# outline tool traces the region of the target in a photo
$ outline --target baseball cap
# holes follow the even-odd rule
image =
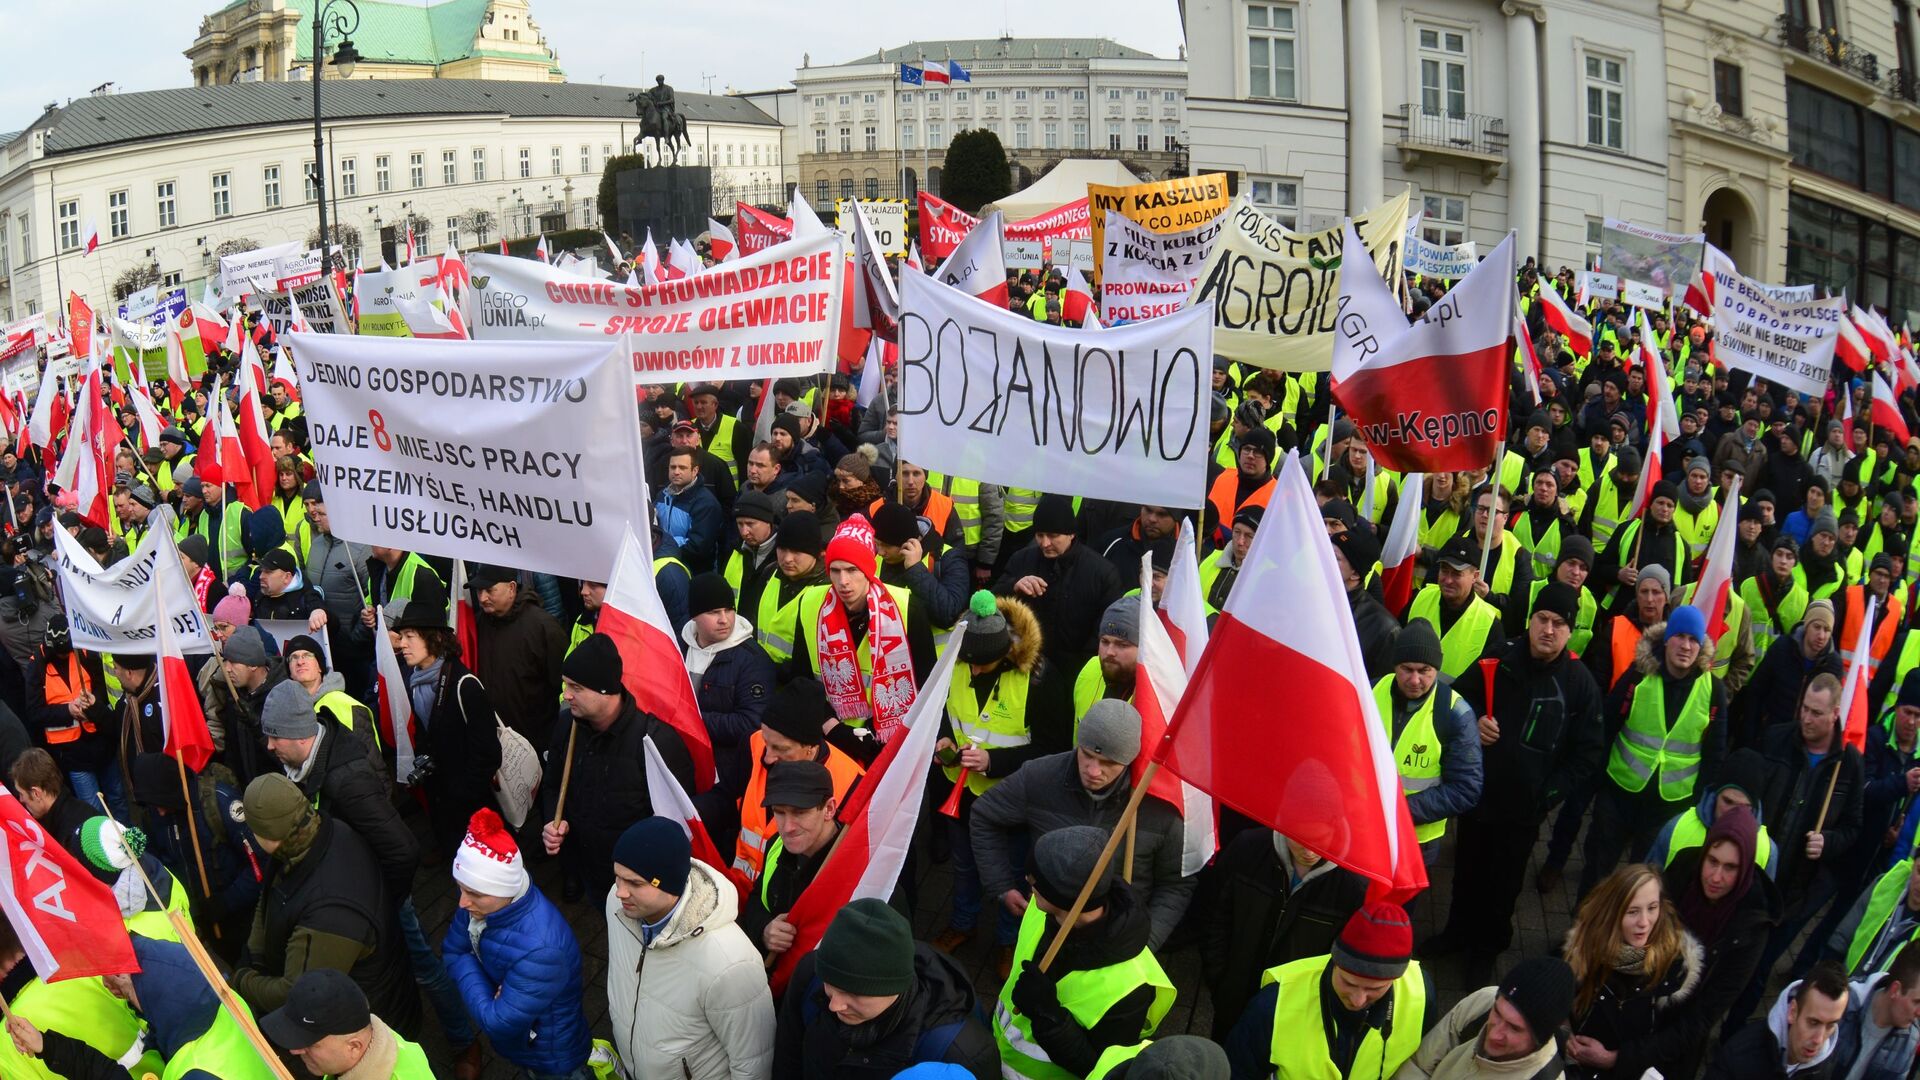
[[[282,1007],[261,1017],[260,1028],[276,1045],[288,1050],[302,1050],[329,1036],[355,1034],[371,1025],[370,1005],[364,993],[349,975],[336,969],[316,968],[308,971],[292,986]]]

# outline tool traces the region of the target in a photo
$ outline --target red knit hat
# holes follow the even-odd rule
[[[1396,979],[1406,972],[1412,952],[1413,940],[1409,917],[1401,906],[1387,902],[1370,902],[1351,916],[1331,950],[1333,964],[1353,974],[1370,979]]]
[[[457,851],[451,871],[456,882],[477,893],[489,896],[517,898],[526,891],[529,881],[520,849],[497,812],[484,807],[472,816],[468,830]]]
[[[844,561],[861,569],[871,580],[877,571],[875,538],[872,526],[865,516],[857,513],[843,520],[826,546],[823,561],[829,568],[835,561]]]

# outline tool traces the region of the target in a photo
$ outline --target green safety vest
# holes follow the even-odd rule
[[[413,598],[417,574],[423,571],[435,582],[439,582],[439,575],[417,553],[409,552],[403,558],[399,567],[394,573],[393,584],[390,592],[389,603],[403,603]],[[367,602],[372,604],[372,599],[369,595]]]
[[[1030,746],[1031,734],[1027,719],[1027,703],[1031,680],[1030,674],[1009,668],[1001,671],[986,702],[979,703],[967,674],[958,671],[951,680],[947,703],[947,715],[958,744],[989,750]],[[976,796],[983,794],[997,782],[971,770],[968,775],[968,789]],[[960,769],[956,766],[943,766],[948,782],[956,782]]]
[[[1687,544],[1690,558],[1698,558],[1705,552],[1719,519],[1719,503],[1710,501],[1696,514],[1688,512],[1684,507],[1676,505],[1673,519],[1675,527]]]
[[[265,1063],[241,1027],[225,1007],[216,1010],[213,1022],[203,1034],[178,1049],[167,1062],[161,1080],[176,1080],[197,1069],[223,1080],[274,1080],[275,1074]],[[235,1000],[243,1009],[248,1007],[235,996]]]
[[[1237,468],[1237,453],[1232,442],[1233,435],[1231,422],[1214,443],[1214,461],[1224,470],[1232,470]]]
[[[726,464],[731,471],[737,468],[734,453],[734,443],[737,421],[734,416],[726,414],[717,415],[712,438],[705,441],[705,449]]]
[[[1761,574],[1755,574],[1740,584],[1738,594],[1747,610],[1753,613],[1753,641],[1756,654],[1763,656],[1774,641],[1788,634],[1800,623],[1811,599],[1796,566],[1788,594],[1773,608],[1769,608],[1760,589]]]
[[[1724,620],[1726,629],[1715,642],[1710,672],[1716,678],[1724,678],[1730,670],[1732,655],[1739,643],[1739,629],[1748,609],[1737,591],[1729,589]],[[1687,586],[1681,593],[1680,604],[1692,604],[1698,587],[1698,582]]]
[[[108,991],[100,977],[83,977],[48,984],[32,978],[11,1001],[12,1011],[43,1031],[56,1031],[82,1041],[109,1058],[117,1061],[133,1076],[158,1075],[164,1067],[160,1054],[144,1045],[142,1022],[125,1002]],[[0,1039],[0,1075],[18,1080],[60,1080],[37,1058],[28,1057],[17,1052],[11,1039]]]
[[[820,611],[831,585],[816,585],[806,589],[796,601],[798,609],[797,642],[806,644],[811,651],[815,673],[819,672],[817,632]],[[856,659],[862,678],[864,695],[871,701],[873,665],[871,651],[872,631],[863,636],[856,650]],[[904,632],[908,622],[911,595],[908,590],[880,583],[871,587],[885,589],[894,598]],[[861,717],[839,717],[840,722],[856,728],[869,726],[871,716]]]
[[[233,499],[220,503],[220,518],[217,537],[210,525],[210,515],[203,512],[198,526],[189,526],[184,517],[178,519],[175,528],[175,540],[179,541],[196,533],[207,538],[219,565],[215,567],[223,582],[238,574],[245,566],[247,560],[243,532],[243,507]]]
[[[597,624],[590,622],[584,621],[584,612],[582,617],[576,618],[572,624],[566,654],[570,655],[581,643],[597,631]]]
[[[744,560],[738,548],[729,551],[722,570],[722,576],[727,582],[733,594],[737,609],[744,573]]]
[[[1847,950],[1846,964],[1850,978],[1873,973],[1858,970],[1862,960],[1889,922],[1896,905],[1904,903],[1912,868],[1911,858],[1896,863],[1880,876],[1873,886],[1861,919]],[[1909,934],[1909,942],[1920,938],[1920,925]],[[1890,948],[1887,952],[1888,964],[1899,950]]]
[[[1502,488],[1510,493],[1519,491],[1526,474],[1526,458],[1511,450],[1507,450],[1501,462],[1499,481]]]
[[[1112,1007],[1143,985],[1154,987],[1154,998],[1139,1037],[1152,1035],[1176,999],[1173,984],[1149,949],[1144,949],[1129,960],[1097,969],[1069,972],[1059,977],[1056,984],[1057,1001],[1083,1029],[1093,1029]],[[1032,1080],[1080,1080],[1076,1075],[1052,1063],[1045,1050],[1033,1040],[1030,1021],[1016,1011],[1011,997],[1017,978],[1009,978],[1003,985],[994,1011],[993,1024],[1002,1062],[1002,1077]],[[1030,904],[1021,922],[1012,958],[1012,971],[1021,972],[1024,962],[1035,957],[1048,919],[1037,904]]]
[[[1437,682],[1409,718],[1393,749],[1394,764],[1401,778],[1404,795],[1410,795],[1434,786],[1442,780],[1441,747],[1434,724],[1434,708],[1442,688]],[[1374,696],[1383,726],[1391,738],[1394,712],[1393,675],[1387,675],[1374,685]],[[1446,831],[1447,819],[1415,825],[1416,841],[1422,844],[1439,838]]]
[[[757,639],[775,664],[783,663],[793,655],[802,603],[808,592],[820,586],[808,586],[784,605],[779,603],[780,579],[777,574],[769,580],[760,595],[759,604],[753,623]],[[818,608],[813,608],[816,616]]]
[[[759,878],[759,897],[763,907],[772,913],[772,906],[768,893],[777,863],[784,852],[784,841],[776,831],[767,850],[762,871]]]
[[[1891,684],[1881,707],[1881,712],[1886,714],[1883,722],[1891,729],[1892,711],[1896,705],[1899,690],[1908,675],[1920,662],[1920,633],[1910,632],[1905,635],[1902,647],[1896,659],[1894,675]]]
[[[1660,798],[1671,803],[1692,799],[1698,776],[1704,737],[1709,722],[1713,680],[1697,678],[1677,719],[1669,726],[1664,703],[1665,674],[1645,676],[1635,688],[1628,717],[1610,752],[1607,774],[1624,792],[1639,793],[1658,771]]]
[[[1511,592],[1518,552],[1520,545],[1511,532],[1503,531],[1499,550],[1490,568],[1492,572],[1488,582],[1490,594],[1504,596]]]
[[[1597,463],[1590,445],[1578,450],[1575,457],[1576,463],[1576,473],[1581,482],[1581,491],[1592,490],[1596,476],[1604,475],[1600,471],[1611,458],[1611,452]]]
[[[953,505],[955,515],[961,523],[964,544],[970,550],[977,549],[983,534],[980,483],[975,480],[929,472],[927,482],[948,496]]]
[[[390,1035],[396,1044],[397,1052],[391,1080],[435,1080],[435,1075],[423,1050],[417,1045],[402,1038],[396,1033],[389,1031]],[[600,1068],[591,1057],[587,1065],[600,1075]],[[331,1075],[324,1080],[336,1080]],[[600,1041],[596,1040],[596,1053]]]
[[[1699,816],[1698,809],[1694,807],[1685,811],[1675,819],[1669,838],[1667,858],[1663,866],[1669,865],[1680,852],[1703,846],[1707,833],[1707,826]],[[1770,835],[1765,827],[1761,825],[1757,835],[1755,853],[1756,865],[1765,872],[1771,864],[1774,850]]]
[[[1133,1045],[1108,1047],[1097,1060],[1095,1068],[1087,1076],[1087,1080],[1102,1080],[1123,1063],[1138,1057],[1152,1043],[1150,1039]]]
[[[1410,606],[1409,619],[1426,619],[1441,638],[1443,664],[1441,671],[1450,678],[1458,678],[1482,655],[1489,630],[1499,622],[1498,610],[1476,595],[1470,600],[1467,610],[1456,619],[1451,628],[1441,633],[1441,595],[1439,585],[1424,585]]]
[[[1230,546],[1210,555],[1199,563],[1199,575],[1203,600],[1207,614],[1214,614],[1225,601],[1225,595],[1219,597],[1217,603],[1213,595],[1218,580],[1231,560],[1231,550]]]
[[[1645,519],[1637,517],[1623,524],[1615,535],[1618,543],[1615,549],[1624,561],[1633,553],[1636,539],[1643,527]],[[1673,538],[1672,561],[1669,565],[1673,577],[1684,573],[1691,561],[1688,552],[1688,544],[1683,533],[1678,529],[1676,524]],[[1645,548],[1643,541],[1638,564],[1643,567],[1655,562],[1655,552]]]
[[[1536,581],[1549,578],[1558,561],[1558,556],[1562,540],[1562,521],[1557,515],[1547,530],[1539,536],[1533,535],[1532,519],[1523,508],[1509,531],[1533,557]]]
[[[1002,506],[1005,531],[1012,533],[1025,533],[1033,528],[1035,511],[1042,493],[1029,489],[1007,487],[1002,490],[1003,501]]]
[[[330,712],[346,732],[354,731],[353,714],[356,708],[365,708],[364,704],[341,690],[333,690],[321,696],[315,703],[315,710]],[[380,749],[378,725],[374,723],[372,731],[375,749]]]
[[[1074,723],[1074,733],[1077,737],[1078,723],[1093,704],[1106,696],[1107,685],[1096,655],[1086,662],[1076,676],[1073,689]]]
[[[1440,548],[1460,532],[1461,514],[1450,508],[1444,511],[1429,524],[1427,520],[1427,509],[1422,505],[1417,531],[1419,543],[1426,548]],[[1424,498],[1423,491],[1415,490],[1402,497]]]
[[[1261,987],[1278,983],[1269,1056],[1276,1069],[1284,1065],[1289,1080],[1345,1080],[1349,1077],[1383,1077],[1391,1075],[1418,1050],[1422,1038],[1425,1006],[1425,987],[1420,964],[1414,960],[1392,986],[1393,1021],[1385,1037],[1370,1028],[1364,1036],[1348,1073],[1341,1073],[1331,1061],[1319,988],[1331,955],[1303,958],[1264,971]]]
[[[166,907],[161,910],[144,910],[126,918],[125,922],[128,932],[152,939],[180,943],[180,937],[168,917],[167,912],[178,912],[190,928],[194,925],[186,889],[177,876],[168,871],[167,878],[171,885]]]
[[[1591,592],[1583,585],[1578,590],[1578,601],[1575,621],[1568,639],[1567,650],[1576,655],[1583,654],[1591,641],[1597,613],[1597,604]],[[1551,579],[1547,578],[1535,578],[1530,587],[1528,613],[1530,618],[1540,592]]]
[[[1620,523],[1620,518],[1631,502],[1632,492],[1621,493],[1610,474],[1601,478],[1597,487],[1584,488],[1579,495],[1596,499],[1591,523],[1593,543],[1597,554],[1604,554],[1608,549],[1610,541]]]
[[[1811,581],[1805,571],[1803,563],[1796,563],[1792,574],[1796,584],[1807,592],[1810,600],[1828,599],[1848,581],[1847,567],[1841,563],[1835,562],[1833,575],[1827,580],[1817,583]]]

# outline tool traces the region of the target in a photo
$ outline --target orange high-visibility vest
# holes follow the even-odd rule
[[[1903,620],[1904,605],[1898,594],[1890,590],[1886,605],[1876,616],[1876,624],[1868,655],[1868,679],[1872,678],[1879,665],[1888,653],[1896,633]],[[1842,655],[1851,656],[1862,628],[1867,599],[1865,585],[1855,584],[1846,589],[1846,611],[1839,646]]]
[[[766,849],[776,831],[763,803],[768,768],[764,764],[766,749],[763,736],[756,731],[749,739],[752,768],[749,783],[740,805],[741,829],[736,841],[733,865],[745,873],[750,881],[758,879],[764,864]],[[864,774],[864,769],[850,757],[823,743],[828,755],[823,762],[832,776],[836,804],[843,804],[849,791]]]

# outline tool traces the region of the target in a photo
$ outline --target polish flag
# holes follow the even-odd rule
[[[1090,287],[1077,266],[1070,266],[1064,283],[1062,302],[1063,321],[1084,323],[1093,310],[1093,299]]]
[[[233,476],[235,461],[226,460],[229,481],[235,484],[235,494],[249,510],[257,510],[269,503],[274,489],[275,463],[271,453],[263,403],[264,370],[257,352],[250,342],[242,346],[238,413],[233,418],[241,447],[244,472],[238,477]]]
[[[1657,414],[1657,423],[1664,435],[1663,443],[1679,437],[1679,415],[1671,389],[1670,378],[1644,311],[1637,310],[1639,348],[1647,361],[1648,379],[1650,390],[1649,411]]]
[[[475,657],[479,655],[477,637],[477,619],[475,609],[474,590],[469,586],[465,560],[455,559],[452,565],[449,584],[448,627],[461,648],[463,656]]]
[[[60,388],[61,378],[53,376],[50,371],[41,378],[28,423],[28,439],[31,445],[39,447],[44,454],[51,449],[55,435],[64,430],[71,413],[68,397]]]
[[[129,396],[140,427],[143,448],[152,448],[158,445],[160,434],[164,426],[148,395],[143,392],[137,391]]]
[[[1412,598],[1419,543],[1419,522],[1425,473],[1414,472],[1403,477],[1402,494],[1383,542],[1381,554],[1383,601],[1388,610],[1397,615],[1407,610]],[[1367,568],[1354,567],[1355,572],[1365,576]]]
[[[670,254],[676,268],[683,269],[685,276],[695,276],[704,269],[701,259],[691,243],[681,239],[675,239],[670,246]]]
[[[208,343],[216,343],[221,341],[228,335],[229,329],[227,321],[209,305],[195,301],[190,307],[203,348],[208,347]]]
[[[1729,630],[1727,615],[1736,547],[1741,477],[1737,474],[1724,496],[1713,538],[1710,542],[1695,589],[1692,604],[1706,614],[1708,634],[1711,640],[1716,641]]]
[[[298,378],[290,361],[288,348],[276,349],[274,365],[270,377],[270,381],[285,388],[291,400],[298,401],[300,397]]]
[[[1619,521],[1622,525],[1641,514],[1649,504],[1652,488],[1663,476],[1663,453],[1666,445],[1678,432],[1677,416],[1667,380],[1664,364],[1655,362],[1647,365],[1650,385],[1647,426],[1648,432],[1648,448],[1643,457],[1642,468],[1630,502],[1622,511]],[[1644,352],[1650,339],[1650,331],[1643,312],[1639,312],[1641,343],[1637,351]]]
[[[1591,356],[1593,333],[1591,324],[1572,309],[1553,287],[1539,289],[1543,319],[1547,325],[1565,338],[1569,349],[1582,358]]]
[[[1341,334],[1335,338],[1332,360],[1333,394],[1341,409],[1359,426],[1380,466],[1405,472],[1427,470],[1465,471],[1484,466],[1502,446],[1507,420],[1513,299],[1513,238],[1511,234],[1418,321],[1409,326],[1393,289],[1382,279],[1350,222],[1345,230],[1339,298]],[[1412,427],[1395,422],[1410,413],[1418,415]],[[1449,440],[1440,432],[1457,432]]]
[[[884,341],[876,336],[870,341],[864,357],[861,373],[856,392],[856,405],[862,408],[870,406],[874,400],[885,394],[884,372],[889,363],[898,363],[898,344]]]
[[[544,263],[551,263],[549,250],[545,236],[543,234],[539,236],[537,245],[535,251],[535,256]]]
[[[733,233],[729,228],[710,217],[708,221],[708,228],[710,251],[716,263],[730,261],[739,257],[738,248]]]
[[[927,84],[947,84],[951,82],[949,70],[946,65],[938,62],[930,63],[922,60],[921,69],[923,82]]]
[[[754,426],[754,444],[771,441],[772,427],[778,410],[774,403],[774,379],[767,379],[762,382],[761,391],[758,397]]]
[[[771,976],[773,994],[781,995],[800,958],[813,951],[835,914],[854,899],[889,899],[897,884],[917,822],[959,650],[950,646],[938,660],[905,717],[906,736],[891,739],[838,813],[845,829],[811,883],[802,892],[786,915],[796,931],[794,945],[778,957]],[[955,628],[954,644],[964,630],[965,622]]]
[[[1527,331],[1526,323],[1516,309],[1513,321],[1513,336],[1516,341],[1522,364],[1523,374],[1534,405],[1538,406],[1543,399],[1540,391],[1541,367],[1531,337]],[[1543,294],[1552,292],[1551,288],[1542,290]]]
[[[1704,244],[1703,259],[1699,270],[1694,279],[1688,283],[1681,299],[1684,304],[1704,319],[1713,317],[1718,287],[1718,280],[1723,277],[1730,281],[1737,280],[1739,273],[1731,258],[1712,244]]]
[[[1003,253],[1003,216],[995,210],[972,229],[935,271],[935,279],[1003,310],[1007,308],[1010,299]]]
[[[73,978],[138,972],[140,968],[111,886],[94,877],[57,839],[51,838],[8,788],[0,785],[0,829],[4,830],[5,842],[0,844],[0,905],[41,981],[50,983]]]
[[[685,663],[655,583],[650,533],[636,533],[630,525],[610,577],[596,629],[613,639],[623,660],[623,682],[641,710],[661,719],[679,732],[694,762],[697,789],[704,791],[716,780],[713,749]],[[651,499],[649,493],[641,491],[643,504]]]
[[[1876,371],[1871,375],[1872,393],[1869,414],[1869,428],[1877,426],[1898,436],[1893,445],[1903,448],[1911,436],[1903,415],[1898,405],[1897,399],[1883,372]]]
[[[1838,332],[1834,357],[1847,368],[1856,373],[1864,372],[1871,357],[1868,344],[1854,320],[1844,314],[1838,320]]]
[[[92,254],[99,245],[100,240],[96,222],[92,219],[87,219],[82,229],[83,257]]]
[[[1873,663],[1871,652],[1878,598],[1868,594],[1866,610],[1860,633],[1848,658],[1839,710],[1841,734],[1846,744],[1864,754],[1868,723],[1867,704],[1870,697],[1867,687]]]
[[[917,241],[910,241],[908,253],[905,258],[905,266],[919,272],[924,272],[924,266],[921,258]]]
[[[693,857],[721,874],[735,886],[740,900],[744,901],[751,884],[739,870],[732,865],[731,859],[722,856],[692,800],[668,767],[651,736],[643,736],[647,792],[655,815],[674,819],[680,824],[690,840]]]
[[[1297,452],[1288,452],[1267,511],[1203,655],[1154,758],[1212,797],[1375,883],[1369,891],[1402,902],[1428,886],[1427,876],[1382,720],[1376,706],[1319,507]],[[1312,715],[1275,713],[1268,687],[1285,686],[1291,700],[1313,702]],[[1259,681],[1245,678],[1251,670],[1264,673]]]
[[[612,258],[614,266],[616,266],[625,260],[617,246],[610,236],[603,229],[602,233],[604,243]]]
[[[205,483],[224,483],[223,454],[222,443],[226,441],[227,433],[233,426],[228,414],[220,376],[216,375],[214,386],[208,398],[206,414],[206,427],[198,444],[195,459],[195,474]],[[238,461],[237,431],[233,431],[234,452]]]
[[[1195,669],[1206,646],[1207,632],[1191,524],[1183,520],[1181,537],[1163,594],[1161,610],[1155,612],[1151,597],[1152,572],[1150,555],[1142,555],[1139,628],[1141,636],[1133,702],[1142,719],[1141,747],[1157,746],[1165,736],[1168,718],[1188,688],[1189,664]],[[1171,769],[1161,768],[1148,780],[1148,794],[1168,803],[1183,819],[1182,874],[1190,877],[1202,871],[1218,849],[1213,802],[1204,792],[1182,781]],[[1146,755],[1136,755],[1130,769],[1134,783],[1142,781],[1147,765]],[[1176,585],[1175,574],[1185,579]]]
[[[1883,366],[1891,365],[1898,346],[1895,336],[1886,321],[1875,311],[1861,308],[1857,303],[1852,306],[1852,320],[1859,331],[1870,355]]]
[[[893,280],[861,203],[857,199],[854,203],[854,238],[853,253],[855,280],[849,282],[853,295],[855,326],[871,331],[885,341],[897,341],[900,301]]]
[[[387,742],[395,748],[395,776],[404,778],[412,773],[415,758],[414,745],[413,716],[405,672],[392,645],[386,612],[383,608],[375,607],[376,621],[374,640],[378,697],[378,719]]]
[[[178,415],[186,395],[194,384],[188,370],[184,347],[181,336],[177,330],[169,325],[164,332],[165,363],[168,386],[168,397],[175,414]]]
[[[196,773],[204,769],[213,756],[215,746],[201,705],[194,678],[174,637],[171,623],[160,603],[163,592],[171,591],[172,595],[192,595],[192,586],[187,579],[170,531],[162,529],[155,562],[159,578],[154,592],[157,638],[158,669],[164,730],[164,753],[182,762]],[[196,609],[193,618],[202,618]]]
[[[500,256],[509,256],[508,244],[503,235],[499,241],[498,246]],[[382,270],[385,270],[384,262]]]

